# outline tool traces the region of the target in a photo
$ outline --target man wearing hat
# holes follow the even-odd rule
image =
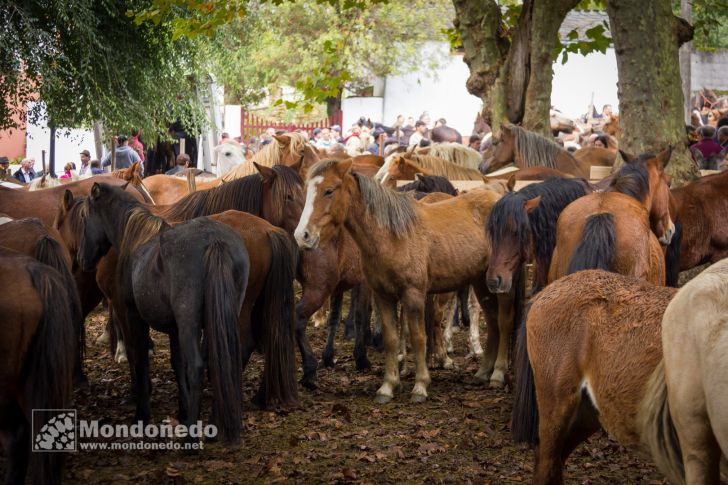
[[[84,150],[80,152],[80,167],[78,171],[78,176],[82,176],[86,175],[89,169],[89,165],[91,157],[89,150]]]

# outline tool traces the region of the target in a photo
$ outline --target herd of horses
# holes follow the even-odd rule
[[[354,356],[357,370],[369,369],[368,346],[384,347],[384,374],[375,400],[382,405],[396,398],[411,350],[415,366],[411,402],[427,401],[432,366],[452,366],[448,350],[453,314],[471,309],[471,351],[481,359],[476,378],[494,389],[507,385],[511,356],[514,362],[513,438],[536,446],[535,483],[560,483],[568,454],[601,427],[622,443],[647,452],[672,483],[719,483],[720,462],[728,446],[721,405],[727,378],[719,371],[725,357],[724,311],[728,266],[728,172],[709,175],[672,190],[665,169],[672,155],[669,147],[657,154],[620,154],[626,164],[601,181],[588,180],[591,166],[599,165],[600,155],[576,156],[546,138],[507,124],[496,138],[489,167],[461,145],[443,144],[416,150],[403,147],[385,159],[373,155],[328,159],[295,133],[279,135],[251,160],[237,165],[226,175],[200,183],[157,175],[140,180],[137,167],[33,192],[0,187],[0,283],[22,297],[0,300],[0,356],[0,414],[0,432],[7,455],[7,481],[22,482],[29,467],[34,481],[60,483],[60,453],[29,453],[37,429],[31,429],[31,409],[68,409],[74,386],[84,384],[84,318],[105,299],[109,308],[108,333],[117,358],[128,361],[135,421],[151,419],[150,328],[169,335],[171,362],[178,387],[178,420],[187,426],[200,419],[205,375],[212,395],[211,419],[225,442],[241,440],[242,376],[253,351],[264,355],[264,369],[254,401],[261,407],[293,407],[299,402],[296,353],[301,353],[301,386],[316,388],[319,362],[305,334],[309,319],[330,300],[327,343],[321,360],[324,366],[334,366],[335,342],[345,292],[352,290],[347,330],[355,336]],[[716,263],[677,291],[678,273],[706,263]],[[484,351],[478,340],[478,309],[484,315],[488,333]],[[457,191],[453,181],[472,180],[478,186]],[[497,169],[512,163],[520,170],[503,173]],[[296,302],[296,281],[302,291]]]

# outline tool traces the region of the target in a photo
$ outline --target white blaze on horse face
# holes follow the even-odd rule
[[[316,176],[308,181],[307,186],[307,193],[305,205],[298,225],[294,233],[294,236],[299,246],[303,248],[314,248],[314,243],[318,243],[318,237],[314,237],[311,230],[308,227],[309,221],[313,211],[317,191],[317,187],[323,180],[323,176]]]
[[[675,232],[675,226],[672,220],[670,218],[669,222],[669,226],[664,235],[660,238],[658,240],[661,244],[665,245],[669,245]]]

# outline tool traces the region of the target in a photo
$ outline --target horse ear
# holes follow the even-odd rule
[[[94,183],[91,190],[91,195],[93,199],[96,199],[100,197],[102,193],[102,188],[100,184],[98,183]]]
[[[420,173],[417,173],[415,174],[416,180],[422,181],[424,178],[424,174]]]
[[[524,204],[524,208],[527,214],[529,214],[538,207],[542,199],[540,195],[525,201]]]
[[[265,182],[272,182],[276,176],[276,174],[272,168],[258,164],[257,162],[253,162],[254,166],[261,175]]]
[[[636,158],[634,155],[630,154],[625,151],[621,149],[620,148],[619,152],[622,158],[625,162],[625,163],[629,163],[633,162]]]
[[[64,192],[62,200],[62,206],[65,211],[69,211],[73,205],[74,199],[73,193],[69,190],[67,188]]]
[[[672,151],[672,145],[669,145],[668,148],[659,153],[656,158],[658,163],[660,164],[660,169],[663,170],[668,164],[670,160]]]
[[[352,167],[353,163],[353,159],[349,158],[336,164],[336,169],[339,176],[343,179],[345,175],[349,173]]]
[[[284,146],[285,146],[289,145],[291,140],[289,137],[282,135],[273,135],[273,138],[279,143]]]

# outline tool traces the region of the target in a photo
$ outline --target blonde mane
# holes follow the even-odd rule
[[[34,191],[41,190],[54,187],[62,185],[59,179],[43,175],[42,177],[34,179],[29,183],[28,191]]]
[[[160,231],[169,226],[164,219],[153,215],[144,207],[134,207],[128,214],[120,249],[120,260],[131,254],[137,249],[155,236],[159,234]]]
[[[451,180],[484,180],[483,174],[477,170],[461,166],[433,156],[425,155],[412,154],[402,157],[408,162],[417,168],[422,168],[431,172],[431,175],[436,175],[443,176]]]
[[[481,154],[472,148],[456,143],[438,143],[434,144],[429,147],[429,155],[440,158],[455,164],[472,169],[477,169],[482,160]]]
[[[553,141],[538,134],[524,129],[518,126],[511,125],[510,128],[515,138],[515,161],[518,166],[526,168],[532,167],[543,166],[551,168],[557,168],[556,163],[556,159],[560,156],[566,156],[573,159],[569,152]]]
[[[221,177],[224,182],[228,182],[246,176],[258,173],[252,162],[268,167],[271,167],[281,163],[286,150],[293,154],[301,153],[304,147],[308,143],[307,139],[302,133],[293,132],[280,135],[290,139],[289,145],[283,145],[274,138],[270,143],[264,146],[256,153],[252,159],[240,164]]]

